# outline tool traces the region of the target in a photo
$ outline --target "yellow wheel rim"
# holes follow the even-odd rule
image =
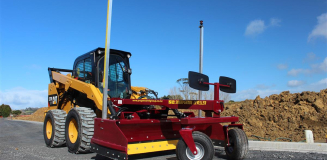
[[[48,139],[51,139],[52,135],[52,124],[51,119],[48,119],[46,125],[46,134]]]
[[[75,119],[72,119],[69,123],[68,133],[70,142],[73,143],[75,143],[77,139],[78,135],[78,125]]]

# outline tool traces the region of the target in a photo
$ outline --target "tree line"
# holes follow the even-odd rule
[[[16,115],[20,115],[22,112],[19,110],[12,110],[10,106],[8,105],[2,104],[0,107],[0,116],[5,117],[11,116],[9,115],[12,114],[16,116]]]

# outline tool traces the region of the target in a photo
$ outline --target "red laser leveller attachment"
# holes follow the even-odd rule
[[[114,119],[107,119],[95,118],[94,133],[91,143],[91,151],[98,153],[109,158],[125,160],[131,155],[170,150],[176,149],[176,155],[179,160],[209,160],[213,158],[214,154],[214,145],[225,147],[226,155],[231,159],[240,159],[244,158],[248,151],[248,140],[243,130],[243,124],[236,124],[240,119],[234,116],[226,117],[221,117],[220,113],[224,110],[224,101],[219,100],[219,90],[229,93],[236,93],[236,80],[226,77],[220,77],[219,83],[209,83],[209,77],[203,74],[190,71],[188,76],[190,87],[198,90],[205,91],[209,91],[209,85],[214,85],[214,100],[174,100],[152,99],[127,99],[111,98],[112,105],[120,109]],[[195,117],[193,112],[181,112],[176,109],[195,109],[205,111],[205,117]],[[173,111],[174,115],[168,115],[169,109]],[[160,106],[160,109],[152,106]],[[231,123],[226,125],[220,123]]]

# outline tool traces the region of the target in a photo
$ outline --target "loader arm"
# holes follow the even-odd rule
[[[63,94],[68,93],[70,88],[80,92],[86,95],[88,99],[89,99],[95,103],[96,107],[96,108],[102,111],[102,103],[103,105],[102,97],[103,95],[101,91],[97,87],[92,84],[81,81],[76,79],[69,74],[67,75],[57,72],[58,71],[68,72],[72,72],[72,70],[61,69],[57,69],[49,68],[49,73],[50,81],[48,93],[50,95],[57,95],[59,96]],[[133,93],[130,98],[133,99],[145,99],[148,97],[147,94],[148,89],[144,87],[135,87],[131,86]],[[55,104],[49,104],[49,109],[55,109],[59,108],[65,110],[68,114],[68,112],[71,108],[71,104],[61,103],[62,99],[60,97]],[[110,110],[108,110],[108,114],[111,114]]]
[[[86,83],[82,81],[75,79],[70,76],[64,75],[60,73],[53,71],[52,72],[52,78],[54,82],[59,83],[58,85],[55,85],[57,89],[61,84],[65,91],[66,92],[71,88],[85,94],[87,97],[89,99],[93,101],[98,109],[102,110],[102,106],[103,102],[102,101],[103,95],[98,88],[91,84]],[[110,111],[107,112],[110,114]]]

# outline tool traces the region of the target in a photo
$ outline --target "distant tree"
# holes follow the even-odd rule
[[[164,96],[159,99],[169,99],[169,95],[166,96],[165,94]]]
[[[183,100],[183,97],[180,95],[169,95],[169,99],[182,100]]]
[[[214,92],[211,88],[209,91],[202,91],[202,99],[205,100],[213,100],[214,98]]]
[[[7,117],[10,115],[11,111],[11,109],[9,105],[5,105],[3,103],[0,107],[0,116]]]
[[[172,99],[179,100],[183,100],[183,97],[180,95],[166,95],[168,96],[164,95],[164,96],[160,98],[162,99]]]
[[[179,85],[180,86],[179,88],[179,92],[181,92],[183,96],[183,99],[188,100],[189,100],[189,95],[190,95],[189,93],[191,92],[191,88],[189,87],[188,78],[181,78],[176,81]]]
[[[197,100],[198,98],[198,93],[194,91],[190,92],[189,93],[189,99],[192,100]]]
[[[178,90],[176,86],[174,86],[174,87],[170,89],[169,93],[168,97],[169,95],[169,99],[176,99],[183,100],[183,98],[180,91]]]
[[[179,85],[180,87],[178,88],[180,93],[180,95],[182,95],[184,100],[197,100],[198,98],[198,91],[194,89],[189,86],[189,82],[188,78],[181,78],[176,81]]]
[[[236,101],[233,100],[228,101],[231,102],[231,103]]]
[[[208,91],[203,91],[202,94],[203,92],[202,96],[204,100],[213,100],[214,98],[214,91],[215,90],[211,89]],[[226,103],[230,101],[230,95],[231,94],[227,93],[220,91],[219,94],[219,98],[220,100],[224,100],[225,104]]]
[[[220,96],[219,94],[220,100],[224,100],[225,103],[229,102],[231,97],[229,93],[227,93],[220,91]]]
[[[16,115],[20,115],[22,112],[19,110],[14,110],[13,109],[12,114]]]

